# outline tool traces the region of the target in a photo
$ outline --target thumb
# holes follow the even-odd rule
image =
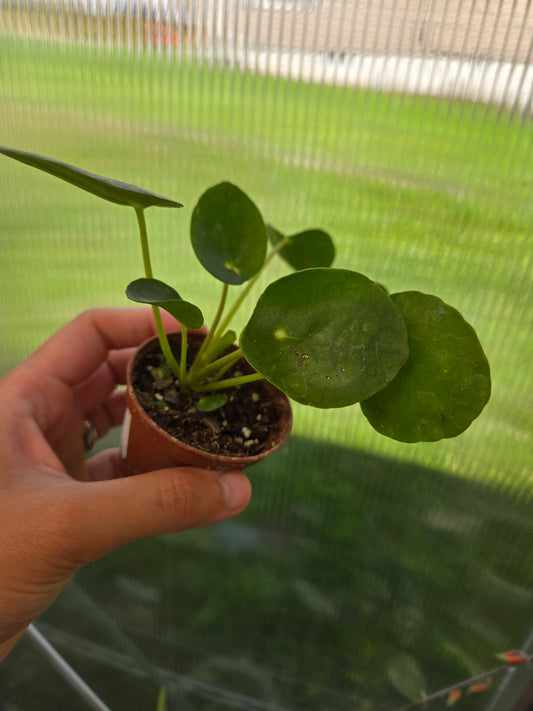
[[[190,467],[179,467],[128,477],[104,481],[80,482],[77,486],[78,491],[71,509],[76,536],[71,538],[77,560],[83,563],[91,561],[126,543],[153,535],[181,531],[213,523],[238,514],[247,506],[251,496],[251,484],[243,473],[236,471],[222,473]]]

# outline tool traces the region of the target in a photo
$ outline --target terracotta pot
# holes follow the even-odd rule
[[[292,411],[288,397],[274,386],[264,381],[282,414],[278,423],[272,427],[265,449],[260,453],[252,456],[236,457],[213,454],[191,446],[177,439],[158,426],[148,415],[137,398],[131,381],[134,365],[144,352],[152,347],[157,338],[152,338],[141,345],[130,362],[127,370],[126,401],[127,408],[124,420],[121,441],[121,465],[125,476],[166,468],[184,465],[224,471],[231,470],[240,470],[254,464],[277,451],[288,438],[292,425]],[[200,342],[204,338],[203,334],[190,332],[188,338],[189,342]],[[246,362],[244,368],[249,372],[254,372]],[[176,335],[179,339],[179,334],[169,334],[169,338]]]

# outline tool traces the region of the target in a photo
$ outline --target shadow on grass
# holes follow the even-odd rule
[[[499,490],[439,472],[293,436],[282,452],[250,470],[255,493],[249,509],[238,518],[203,529],[146,540],[125,547],[86,568],[41,621],[41,629],[113,709],[154,709],[159,686],[167,686],[169,711],[225,709],[353,711],[395,710],[411,699],[495,666],[494,653],[520,645],[533,625],[533,568],[528,564],[533,543],[533,521],[530,504]],[[21,708],[32,708],[30,693],[39,694],[41,711],[58,708],[59,682],[51,682],[42,661],[43,683],[29,687],[20,681],[22,659],[36,656],[24,642],[14,654],[11,673],[0,674],[8,698],[21,699]],[[493,691],[463,701],[466,710],[484,709]],[[445,708],[441,700],[430,708]]]

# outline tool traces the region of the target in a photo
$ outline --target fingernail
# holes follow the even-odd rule
[[[230,472],[220,475],[220,482],[225,492],[226,500],[226,505],[228,509],[236,509],[241,508],[247,504],[250,497],[251,490],[251,486],[247,477],[240,472]]]

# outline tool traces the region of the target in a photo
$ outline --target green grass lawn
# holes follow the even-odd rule
[[[440,100],[376,94],[278,80],[147,56],[2,38],[0,48],[1,143],[39,152],[175,197],[186,205],[182,212],[151,210],[147,216],[157,274],[175,283],[186,298],[200,287],[200,300],[209,314],[218,296],[203,276],[192,272],[193,256],[187,240],[189,213],[202,190],[223,178],[234,181],[254,198],[268,221],[289,232],[313,225],[328,229],[338,243],[337,265],[363,271],[395,290],[418,289],[437,293],[457,307],[478,330],[493,369],[494,394],[481,419],[457,441],[413,447],[380,440],[357,411],[325,412],[297,409],[296,433],[416,462],[463,475],[507,481],[513,487],[529,486],[533,338],[530,319],[533,153],[532,124],[498,115],[495,109]],[[1,365],[5,371],[65,320],[90,305],[125,304],[124,285],[142,272],[133,213],[95,199],[49,177],[5,160],[0,175],[2,210],[2,278],[0,288],[3,331]]]

